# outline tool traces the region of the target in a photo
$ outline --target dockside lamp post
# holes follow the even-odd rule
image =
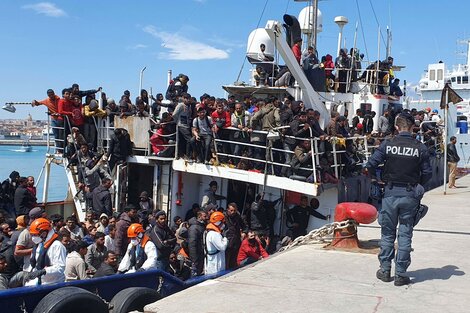
[[[16,112],[16,108],[15,105],[31,105],[31,102],[7,102],[9,103],[5,103],[5,104],[2,108],[2,109],[7,111],[11,113],[15,113]]]

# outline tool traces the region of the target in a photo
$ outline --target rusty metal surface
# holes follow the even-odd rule
[[[119,119],[121,118],[116,118],[114,123],[116,128],[122,128],[126,129],[129,133],[130,137],[134,144],[136,148],[142,149],[146,149],[149,145],[149,135],[148,131],[150,130],[150,119],[147,117],[140,117],[132,116],[127,118]]]

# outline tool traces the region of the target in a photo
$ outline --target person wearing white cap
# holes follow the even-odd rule
[[[99,220],[97,224],[96,223],[97,231],[104,233],[107,233],[107,229],[109,222],[109,218],[107,214],[106,213],[102,213],[99,218]]]

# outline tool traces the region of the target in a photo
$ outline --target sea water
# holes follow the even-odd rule
[[[38,202],[42,202],[43,196],[44,176],[44,172],[42,178],[38,181],[39,175],[45,163],[45,155],[47,150],[47,146],[33,146],[32,152],[21,152],[21,146],[9,145],[0,145],[0,182],[2,182],[9,177],[10,173],[15,170],[19,172],[20,176],[34,176],[36,181],[37,193]],[[67,191],[68,184],[63,165],[51,164],[50,167],[51,170],[50,174],[48,196],[48,202],[53,201],[60,201],[65,199]]]

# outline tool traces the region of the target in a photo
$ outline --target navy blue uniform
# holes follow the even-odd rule
[[[382,270],[390,272],[391,263],[395,256],[394,244],[396,237],[398,223],[398,248],[395,261],[395,275],[403,276],[411,262],[411,242],[415,215],[419,207],[423,189],[419,185],[424,183],[432,177],[432,170],[430,165],[428,149],[422,143],[411,137],[410,132],[401,132],[392,139],[384,141],[376,150],[366,165],[372,176],[379,165],[384,163],[384,168],[382,174],[382,179],[386,184],[382,206],[379,215],[379,223],[381,227],[381,235],[379,259]]]

